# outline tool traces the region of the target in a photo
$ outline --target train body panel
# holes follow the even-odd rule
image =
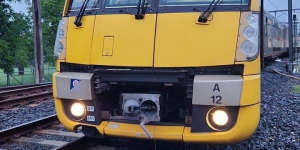
[[[143,20],[136,20],[132,15],[126,14],[109,14],[105,15],[96,15],[95,27],[96,26],[94,33],[93,45],[93,49],[91,58],[91,64],[97,65],[116,66],[125,66],[148,67],[152,67],[153,63],[154,45],[156,18],[156,14],[147,14]]]
[[[240,12],[215,12],[208,23],[204,25],[196,22],[199,16],[199,12],[188,13],[168,13],[158,14],[155,48],[154,67],[192,67],[207,66],[230,65],[234,64],[238,32],[239,26]],[[212,41],[220,44],[214,44],[205,41]],[[169,59],[171,58],[177,58],[175,59]]]
[[[67,19],[68,23],[67,38],[67,47],[68,51],[66,53],[66,61],[72,63],[89,64],[92,50],[92,43],[94,26],[95,16],[85,16],[82,21],[84,25],[81,27],[76,27],[73,22],[75,21],[75,17],[71,17]],[[79,37],[86,37],[84,38],[77,38]]]
[[[223,3],[210,3],[218,1],[202,0],[167,0],[163,1],[145,0],[130,1],[126,0],[117,1],[111,0],[92,0],[88,3],[83,0],[66,0],[63,20],[60,22],[55,50],[58,57],[57,66],[57,72],[53,74],[53,91],[58,118],[67,129],[76,130],[82,125],[83,132],[89,136],[92,131],[107,136],[177,141],[203,143],[235,143],[249,138],[253,133],[258,125],[260,113],[260,80],[259,25],[259,0],[223,0]]]

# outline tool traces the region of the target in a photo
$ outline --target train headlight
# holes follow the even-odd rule
[[[221,108],[215,107],[217,108],[212,108],[207,114],[207,122],[210,127],[214,130],[219,131],[225,130],[228,126],[228,123],[229,125],[231,119],[229,114],[227,110],[225,108]]]
[[[229,117],[226,111],[222,110],[217,110],[213,112],[212,116],[212,120],[215,124],[219,126],[223,126],[227,124],[229,119],[228,117]]]
[[[236,61],[250,61],[254,60],[258,57],[259,53],[259,14],[257,14],[250,12],[244,12],[241,14],[240,23],[239,37],[238,39],[237,50]]]
[[[54,55],[58,57],[58,59],[65,59],[66,55],[66,51],[65,53],[66,47],[66,37],[67,31],[68,19],[66,18],[62,18],[64,19],[60,20],[57,30],[57,33],[55,42],[54,51]]]
[[[81,103],[77,102],[76,102],[72,104],[70,108],[70,111],[73,116],[77,118],[80,118],[84,116],[85,112],[85,105]]]

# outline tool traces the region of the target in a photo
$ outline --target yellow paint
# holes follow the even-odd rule
[[[65,3],[63,11],[63,16],[66,16],[67,13],[69,8],[70,2],[72,0],[65,0]]]
[[[104,134],[110,136],[115,136],[132,138],[149,139],[149,138],[138,124],[131,124],[115,122],[108,122],[106,127],[104,129]],[[184,126],[170,126],[146,125],[146,127],[149,131],[153,137],[154,139],[161,140],[181,141],[182,141],[182,135],[184,130]]]
[[[251,105],[255,104],[260,103],[261,95],[260,96],[261,90],[261,79],[260,75],[253,75],[249,76],[243,76],[243,81],[244,79],[242,93],[241,95],[240,106],[244,106]]]
[[[53,73],[53,95],[55,104],[56,112],[57,116],[59,120],[64,126],[66,129],[70,130],[74,130],[74,127],[79,124],[75,122],[70,120],[71,119],[68,119],[64,112],[63,105],[61,100],[57,98],[56,80],[56,75],[60,72],[57,72]]]
[[[60,73],[58,72],[54,72],[52,76],[52,83],[53,93],[53,97],[57,97],[57,93],[56,82],[56,76]]]
[[[82,19],[82,25],[81,27],[77,27],[74,25],[75,17],[70,17],[69,19],[69,23],[67,37],[67,52],[66,56],[67,62],[71,63],[84,64],[90,64],[90,56],[92,49],[92,43],[94,27],[95,16],[84,16]]]
[[[184,127],[182,126],[156,126],[154,127],[155,129],[154,138],[156,139],[163,140],[180,141],[184,140],[182,139],[182,135],[184,130]]]
[[[223,143],[221,144],[228,143],[236,143],[244,140],[250,137],[255,131],[259,122],[260,114],[260,104],[255,105],[242,107],[240,108],[239,113],[236,124],[234,126],[231,130],[223,132],[202,133],[191,133],[191,129],[192,128],[188,127],[185,128],[183,136],[184,142],[188,142],[207,143]]]
[[[104,134],[106,135],[113,136],[128,137],[132,137],[144,139],[147,139],[148,137],[143,130],[138,124],[130,124],[114,122],[109,122],[105,128],[104,129]],[[153,136],[154,134],[154,126],[149,125],[145,125],[146,127]]]
[[[134,15],[124,14],[115,14],[113,15],[96,15],[95,28],[93,42],[93,46],[91,54],[91,64],[97,65],[118,66],[128,66],[151,67],[153,64],[153,57],[154,41],[156,14],[147,14],[143,20],[136,20]],[[104,39],[103,38],[108,36],[114,37],[113,54],[112,56],[103,56],[103,43]]]
[[[200,25],[196,23],[199,16],[198,12],[193,13],[166,13],[158,14],[157,29],[154,65],[156,67],[195,67],[206,66],[229,65],[234,64],[235,55],[239,24],[240,12],[214,12],[213,14],[212,21],[207,25]]]
[[[62,101],[59,99],[56,98],[54,99],[55,103],[56,113],[59,120],[65,128],[71,131],[74,131],[75,126],[79,125],[79,123],[73,121],[68,118],[64,112]]]
[[[236,64],[243,64],[244,66],[244,75],[256,75],[261,73],[261,67],[260,56],[258,56],[258,58],[256,60],[248,62],[247,61],[243,62],[236,62]]]
[[[104,135],[104,129],[108,124],[108,122],[106,121],[102,121],[100,125],[95,127],[97,128],[96,129],[103,135]]]
[[[65,60],[57,60],[56,63],[56,71],[59,72],[60,72],[61,68],[60,67],[60,63],[65,62]]]
[[[251,11],[260,11],[260,6],[261,0],[251,0]]]

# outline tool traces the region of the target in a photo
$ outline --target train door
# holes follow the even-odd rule
[[[100,6],[99,1],[101,0],[89,0],[84,15],[81,20],[81,26],[76,26],[74,23],[79,12],[82,6],[83,6],[84,0],[73,0],[69,2],[70,4],[68,10],[67,15],[69,18],[68,22],[67,41],[67,52],[66,56],[67,62],[74,63],[85,64],[89,64],[90,62],[90,57],[92,40],[94,27],[95,15],[96,10],[98,10]]]
[[[154,62],[154,67],[191,67],[208,66],[227,65],[234,64],[236,46],[238,34],[240,13],[240,9],[243,8],[249,9],[248,5],[239,6],[242,0],[223,0],[223,3],[228,3],[225,5],[218,5],[206,23],[197,22],[200,15],[200,13],[206,9],[213,0],[160,0],[158,9],[157,24],[157,29]]]
[[[149,0],[103,0],[102,9],[101,14],[96,16],[94,33],[93,44],[93,50],[91,56],[91,63],[96,65],[117,66],[153,67],[153,59],[154,41],[156,18],[156,14],[153,6],[153,1]]]

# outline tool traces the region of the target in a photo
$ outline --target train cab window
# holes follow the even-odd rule
[[[139,1],[140,0],[107,0],[105,4],[105,8],[118,7],[136,7]],[[146,1],[147,6],[148,4],[147,0]]]
[[[208,5],[214,0],[160,0],[160,6],[183,6],[200,5]],[[248,5],[249,1],[250,0],[223,0],[221,4],[224,5]]]
[[[76,10],[80,10],[81,7],[85,0],[72,0],[70,4],[70,6],[69,10],[73,10],[72,11]],[[87,9],[90,9],[97,8],[98,5],[100,0],[89,0],[87,7]]]

